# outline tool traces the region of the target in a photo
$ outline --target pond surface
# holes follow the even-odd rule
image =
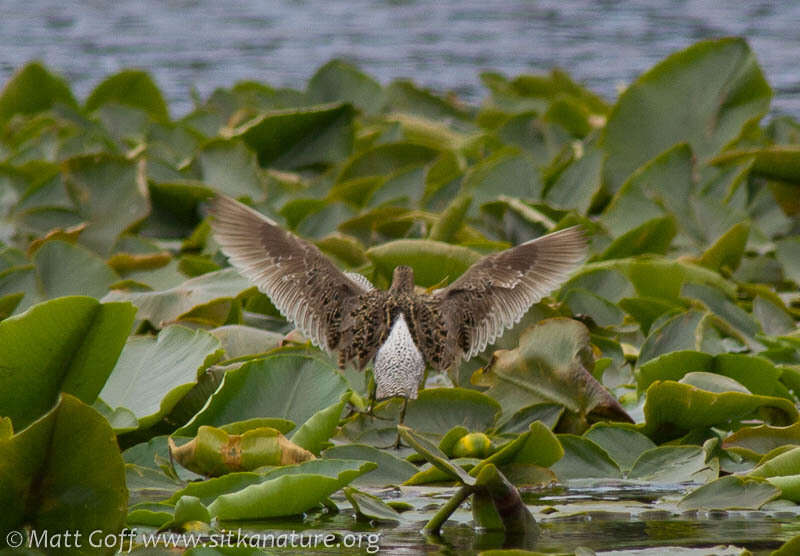
[[[213,0],[142,0],[121,2],[62,0],[0,0],[0,52],[0,82],[5,82],[15,69],[33,58],[41,59],[68,78],[82,98],[106,75],[132,65],[152,71],[171,104],[174,116],[191,109],[190,92],[194,87],[203,95],[244,78],[265,81],[277,86],[302,87],[315,69],[333,57],[346,57],[383,82],[400,77],[411,77],[418,83],[440,90],[452,90],[473,103],[485,95],[478,78],[479,71],[490,69],[508,74],[543,72],[559,65],[609,99],[615,99],[620,87],[669,54],[703,38],[737,35],[747,37],[776,93],[773,111],[800,116],[800,74],[795,70],[800,53],[800,2],[712,2],[705,0],[626,1],[564,0],[437,0],[351,0],[347,2],[296,0],[217,2]]]
[[[670,554],[738,555],[744,547],[756,555],[766,555],[800,532],[800,507],[784,501],[759,511],[680,511],[675,504],[691,487],[687,485],[651,485],[624,481],[591,486],[563,487],[525,492],[524,498],[540,526],[538,531],[528,536],[507,538],[502,533],[476,532],[472,526],[472,513],[467,505],[463,505],[446,524],[440,537],[424,537],[421,531],[427,521],[454,492],[456,488],[406,487],[391,489],[364,489],[387,501],[397,500],[411,504],[415,509],[403,514],[405,521],[399,525],[383,524],[379,525],[356,521],[344,496],[337,494],[333,498],[342,511],[305,519],[264,522],[242,522],[223,524],[231,530],[242,529],[246,534],[278,536],[290,532],[312,536],[333,533],[343,547],[328,550],[320,549],[314,553],[368,553],[367,546],[379,546],[380,553],[403,554],[435,553],[454,554],[476,554],[482,550],[501,548],[522,548],[544,552],[572,552],[582,546],[601,554],[624,556]],[[360,532],[362,547],[344,550],[344,543],[356,544]],[[368,535],[379,533],[379,539]]]

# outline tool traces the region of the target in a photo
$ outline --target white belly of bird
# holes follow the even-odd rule
[[[401,313],[393,325],[387,339],[378,351],[375,359],[374,374],[376,385],[376,398],[381,399],[398,396],[416,400],[418,388],[425,368],[424,358],[414,342],[402,313]]]

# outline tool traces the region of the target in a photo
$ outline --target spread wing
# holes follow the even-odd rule
[[[341,338],[340,325],[343,317],[351,310],[359,295],[368,291],[368,281],[350,278],[337,268],[316,246],[284,230],[267,217],[227,196],[219,195],[213,202],[211,210],[213,235],[233,266],[266,294],[285,317],[293,322],[300,331],[316,345],[330,351],[336,349]]]
[[[467,360],[482,351],[508,328],[517,323],[532,305],[563,283],[584,259],[586,252],[586,240],[580,227],[572,227],[527,242],[505,251],[487,256],[478,261],[449,286],[433,293],[433,297],[440,300],[441,312],[447,323],[447,356],[453,360],[461,353]]]

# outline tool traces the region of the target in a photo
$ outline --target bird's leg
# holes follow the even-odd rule
[[[404,424],[404,422],[408,401],[408,397],[403,397],[403,403],[399,419],[398,426]],[[395,449],[399,449],[401,445],[401,437],[399,427],[398,429],[396,440],[394,445]]]
[[[369,380],[368,391],[368,406],[366,414],[371,417],[375,417],[374,411],[376,403],[377,402],[376,397],[377,385],[373,378]]]

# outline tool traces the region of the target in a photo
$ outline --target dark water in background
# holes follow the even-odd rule
[[[558,65],[608,99],[616,99],[618,85],[627,83],[670,53],[703,38],[737,35],[747,37],[775,91],[774,111],[800,117],[800,1],[643,0],[623,1],[561,0],[417,0],[135,0],[0,0],[0,83],[4,83],[18,66],[37,58],[67,77],[81,99],[108,74],[127,67],[140,67],[152,72],[170,103],[173,115],[181,115],[191,109],[190,91],[194,87],[205,97],[216,87],[233,85],[239,79],[256,79],[277,86],[303,87],[316,68],[335,56],[349,59],[383,83],[398,77],[411,77],[418,83],[439,90],[453,90],[467,100],[476,102],[485,94],[477,75],[487,68],[509,74],[543,72]]]

